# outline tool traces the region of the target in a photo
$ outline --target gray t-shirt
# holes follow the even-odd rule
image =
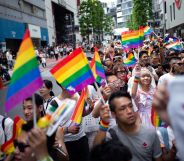
[[[141,126],[139,132],[135,134],[129,134],[129,135],[125,133],[116,126],[112,127],[115,132],[119,140],[125,145],[129,148],[132,153],[133,157],[132,161],[152,161],[153,157],[155,159],[161,156],[162,152],[161,153],[160,142],[157,135],[156,130],[152,129],[148,129],[148,128],[142,125]],[[107,136],[107,138],[113,138],[113,135],[112,137],[108,131]]]

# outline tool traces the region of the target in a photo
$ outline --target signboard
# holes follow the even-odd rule
[[[175,0],[176,6],[179,10],[181,7],[181,0]]]
[[[30,36],[33,38],[41,38],[41,34],[40,27],[35,25],[29,24],[28,23],[28,27],[30,32]]]

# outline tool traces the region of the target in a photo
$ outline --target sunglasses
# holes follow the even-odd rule
[[[18,142],[17,140],[14,140],[14,145],[15,149],[17,146],[18,148],[20,151],[20,152],[24,152],[26,150],[24,149],[31,146],[27,144],[22,142]]]

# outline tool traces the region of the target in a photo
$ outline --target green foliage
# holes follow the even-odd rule
[[[152,0],[133,0],[133,12],[129,21],[127,25],[130,29],[137,29],[141,26],[145,26],[147,25],[147,21],[151,19],[153,19],[152,6]]]
[[[98,0],[86,0],[82,2],[80,6],[80,19],[79,17],[80,31],[82,36],[86,36],[89,35],[89,29],[93,29],[93,32],[97,34],[100,34],[104,32],[110,32],[112,31],[113,21],[111,17],[105,15],[104,12],[103,8],[100,1]]]

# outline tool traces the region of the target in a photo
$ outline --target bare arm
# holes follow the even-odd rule
[[[139,64],[136,64],[135,69],[135,76],[132,88],[131,90],[131,94],[133,98],[135,98],[137,93],[138,85],[140,77],[140,74],[141,68]]]
[[[94,146],[101,144],[103,140],[104,140],[106,136],[106,132],[99,130],[96,136],[95,137],[93,145]]]

